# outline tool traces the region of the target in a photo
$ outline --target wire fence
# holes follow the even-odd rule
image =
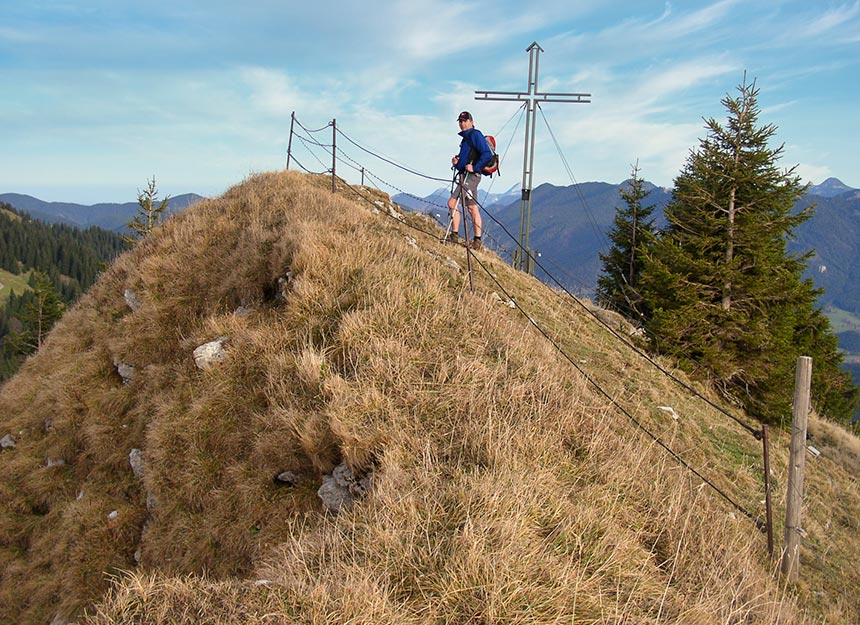
[[[532,327],[547,340],[560,355],[611,405],[629,420],[637,430],[660,447],[681,466],[699,479],[736,510],[751,521],[762,532],[773,530],[767,527],[768,520],[751,511],[701,470],[695,467],[639,419],[582,367],[517,300],[490,268],[466,247],[466,252],[475,264],[518,310]],[[607,323],[577,297],[556,277],[559,267],[552,271],[543,264],[539,256],[524,248],[506,226],[489,208],[478,202],[481,209],[505,236],[500,240],[484,232],[493,249],[509,260],[513,258],[513,250],[519,249],[521,254],[526,254],[558,290],[559,295],[568,299],[583,310],[613,337],[690,395],[733,422],[757,440],[762,440],[762,429],[747,422],[710,399],[665,368],[632,340]],[[391,189],[424,205],[440,211],[427,211],[440,228],[446,227],[441,216],[448,210],[447,206],[410,194],[363,165],[340,147],[307,140],[301,142],[304,148],[313,154],[313,148],[332,149],[334,159],[361,173],[372,181],[372,186],[378,190]],[[359,142],[335,126],[335,132],[363,153],[407,173],[429,180],[450,183],[453,191],[455,181],[427,174],[401,164],[395,160]],[[362,200],[374,205],[375,201],[360,188],[338,176],[338,181]],[[803,541],[804,548],[809,549],[821,563],[825,573],[832,574],[825,561],[825,554],[815,550],[808,541]],[[439,234],[412,223],[396,220],[400,226],[406,226],[438,240]],[[332,173],[332,169],[326,166],[321,158],[314,155],[314,159],[323,167],[322,171],[313,173]],[[317,133],[330,128],[331,124],[311,132],[301,125],[307,133]],[[576,186],[570,166],[564,158],[564,165]],[[506,122],[505,128],[519,112],[524,111],[523,107]],[[561,150],[550,127],[550,132],[561,155]],[[589,214],[592,227],[600,228]],[[587,205],[580,191],[580,198],[587,211]],[[847,558],[837,545],[834,550]],[[769,483],[769,476],[765,476],[765,485]],[[468,211],[464,211],[464,219],[468,218]],[[512,145],[509,140],[505,153]],[[548,128],[550,123],[542,116]],[[496,136],[502,136],[501,130]]]

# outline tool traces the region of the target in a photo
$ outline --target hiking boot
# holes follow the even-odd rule
[[[474,237],[472,241],[470,246],[472,250],[481,250],[482,248],[482,241],[480,237]]]
[[[446,238],[446,242],[459,245],[460,244],[460,240],[458,234],[454,232],[450,232]]]

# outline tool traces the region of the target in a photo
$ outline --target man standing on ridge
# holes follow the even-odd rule
[[[459,172],[454,190],[448,201],[452,230],[448,238],[450,242],[459,243],[460,208],[461,198],[468,209],[474,225],[474,237],[470,247],[477,250],[481,248],[482,222],[479,210],[477,189],[481,178],[481,170],[489,162],[493,155],[485,137],[474,125],[473,119],[469,111],[462,111],[457,118],[461,139],[459,154],[452,158],[453,167]]]

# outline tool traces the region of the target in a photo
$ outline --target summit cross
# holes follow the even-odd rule
[[[533,172],[536,110],[539,102],[590,103],[591,93],[539,93],[538,88],[538,73],[539,55],[543,50],[536,41],[525,50],[530,53],[528,87],[527,92],[485,91],[475,90],[475,100],[512,101],[526,102],[527,106],[523,164],[520,231],[519,246],[514,251],[512,263],[515,268],[526,271],[530,274],[534,272],[534,256],[529,246],[529,241]]]

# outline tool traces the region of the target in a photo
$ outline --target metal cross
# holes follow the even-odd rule
[[[534,273],[534,256],[529,247],[529,241],[534,150],[534,134],[537,106],[539,102],[590,103],[591,94],[583,93],[538,93],[538,69],[539,53],[544,50],[534,41],[525,51],[530,52],[528,92],[475,91],[475,100],[516,101],[527,101],[527,115],[526,119],[522,187],[520,232],[519,247],[514,250],[513,267],[530,273]]]

